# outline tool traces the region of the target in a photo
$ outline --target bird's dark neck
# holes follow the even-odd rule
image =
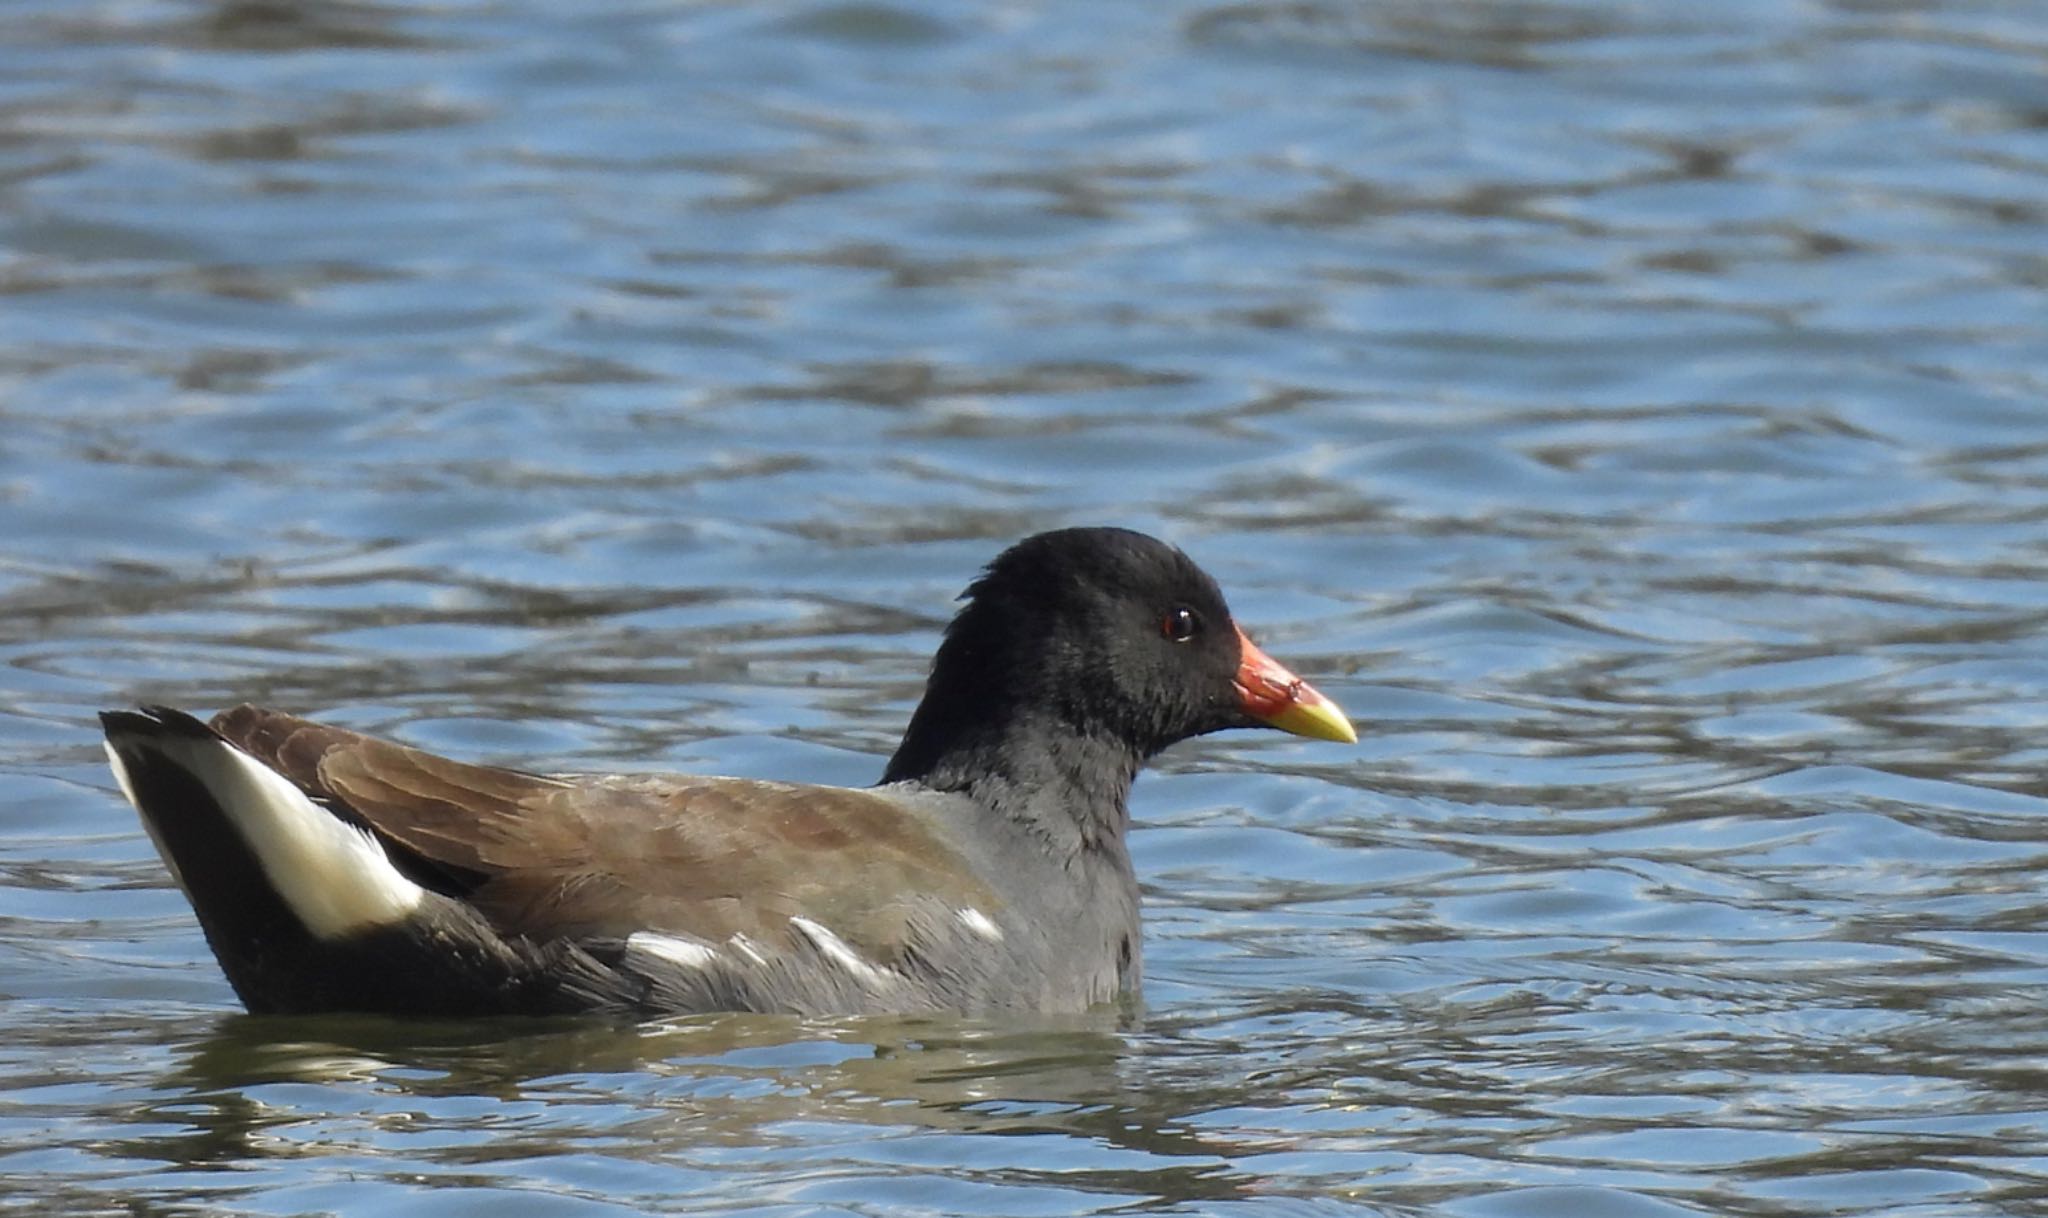
[[[1106,850],[1123,858],[1130,789],[1145,757],[1133,746],[1076,728],[1053,715],[1011,712],[998,717],[979,713],[986,705],[945,696],[949,692],[935,684],[921,704],[883,776],[883,782],[912,781],[930,789],[964,794],[980,805],[1022,823],[1044,837],[1058,851]]]
[[[1057,854],[1070,856],[1089,850],[1107,850],[1129,867],[1124,847],[1129,791],[1150,751],[1105,711],[1099,661],[1057,644],[1043,624],[1018,615],[1018,597],[988,587],[990,577],[976,584],[969,603],[948,627],[933,663],[925,694],[884,774],[883,782],[911,781],[937,791],[956,792],[1042,836]]]

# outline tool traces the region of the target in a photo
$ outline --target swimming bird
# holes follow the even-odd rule
[[[936,653],[922,699],[877,786],[864,789],[685,775],[558,775],[471,764],[275,710],[240,705],[206,722],[166,706],[103,713],[109,759],[241,1001],[254,1013],[361,1012],[413,1015],[608,1013],[638,1018],[722,1010],[801,1013],[1075,1011],[1136,996],[1142,976],[1138,889],[1126,843],[1129,791],[1142,764],[1172,743],[1220,729],[1263,726],[1330,741],[1356,742],[1354,728],[1332,702],[1260,650],[1235,623],[1215,582],[1178,548],[1127,529],[1075,528],[1035,535],[1002,552],[970,586]]]

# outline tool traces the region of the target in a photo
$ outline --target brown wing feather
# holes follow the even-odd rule
[[[382,833],[431,860],[486,874],[543,862],[551,848],[558,851],[575,845],[545,833],[521,844],[534,830],[549,827],[531,823],[525,810],[541,794],[568,788],[563,780],[501,768],[467,764],[341,728],[316,723],[277,711],[245,705],[219,714],[211,724],[215,730],[310,793],[346,807]]]
[[[885,962],[902,951],[913,898],[995,911],[996,897],[929,829],[892,801],[872,792],[722,778],[674,776],[559,778],[462,762],[263,708],[242,706],[217,716],[213,728],[314,795],[345,806],[391,840],[435,862],[459,867],[482,878],[467,898],[503,931],[546,938],[628,934],[651,928],[720,942],[740,933],[769,944],[787,938],[789,916],[801,912]]]

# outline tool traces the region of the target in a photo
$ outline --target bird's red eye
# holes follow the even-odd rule
[[[1161,620],[1160,629],[1161,636],[1175,643],[1187,643],[1200,631],[1201,619],[1193,610],[1184,606],[1179,606],[1169,611]]]

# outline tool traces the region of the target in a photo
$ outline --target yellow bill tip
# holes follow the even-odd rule
[[[1302,685],[1295,697],[1263,721],[1270,726],[1295,735],[1345,744],[1356,744],[1358,739],[1354,726],[1336,704],[1310,687]]]

